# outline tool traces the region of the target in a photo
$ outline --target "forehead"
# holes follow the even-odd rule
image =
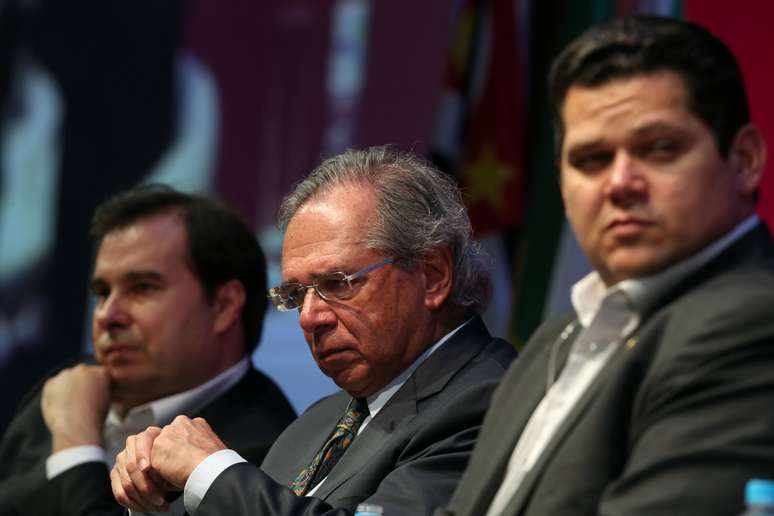
[[[285,279],[301,279],[313,274],[319,274],[339,270],[375,254],[373,250],[365,248],[362,241],[374,221],[376,201],[372,190],[366,186],[343,185],[334,188],[318,198],[314,198],[301,207],[288,224],[283,242],[282,261],[283,275]]]
[[[565,130],[565,147],[575,144],[577,139],[595,138],[598,134],[620,134],[641,129],[651,124],[681,124],[698,121],[687,109],[687,94],[683,80],[675,72],[663,71],[652,74],[615,79],[600,85],[591,87],[575,85],[568,89],[562,109],[562,117]]]
[[[94,275],[107,279],[111,276],[140,271],[155,271],[161,273],[172,273],[176,268],[187,267],[187,238],[184,223],[178,214],[166,213],[142,219],[125,227],[108,232],[101,241],[95,262]]]

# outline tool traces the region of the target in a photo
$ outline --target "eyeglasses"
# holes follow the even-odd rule
[[[356,281],[368,273],[393,262],[394,258],[388,257],[348,275],[343,272],[336,272],[322,276],[309,285],[304,285],[300,283],[285,283],[268,290],[268,297],[279,311],[288,311],[302,306],[307,290],[312,287],[319,297],[325,300],[345,300],[351,298],[355,293]]]

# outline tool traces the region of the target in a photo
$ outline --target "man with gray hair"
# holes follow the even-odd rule
[[[283,201],[278,219],[284,234],[282,265],[283,283],[268,292],[278,310],[298,309],[300,324],[317,365],[343,390],[316,403],[280,436],[259,469],[226,448],[203,419],[178,418],[164,429],[153,427],[129,439],[111,475],[116,500],[134,510],[157,510],[170,488],[183,489],[186,508],[192,516],[215,514],[350,515],[360,502],[381,506],[386,514],[431,514],[433,507],[446,503],[467,462],[492,391],[516,353],[510,345],[489,335],[479,315],[488,298],[490,280],[455,182],[413,156],[381,147],[349,151],[323,162]]]

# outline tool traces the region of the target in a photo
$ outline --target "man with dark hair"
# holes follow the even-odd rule
[[[467,462],[490,395],[515,354],[511,345],[490,336],[479,315],[489,296],[489,274],[476,242],[458,189],[450,178],[413,156],[381,147],[347,152],[323,162],[283,201],[279,219],[284,235],[282,263],[283,283],[268,292],[278,310],[299,310],[299,322],[318,366],[342,388],[342,392],[318,401],[281,435],[259,469],[228,449],[203,419],[179,418],[164,428],[151,428],[129,439],[111,474],[117,500],[135,510],[153,510],[163,503],[165,490],[155,475],[184,492],[186,509],[191,516],[261,514],[279,516],[320,515],[351,515],[361,501],[381,506],[386,514],[430,515],[434,507],[447,501]]]
[[[286,398],[271,380],[251,367],[249,358],[260,337],[262,317],[266,307],[264,257],[254,236],[233,212],[212,200],[153,184],[121,193],[97,207],[91,230],[97,249],[91,286],[95,299],[92,323],[94,358],[57,372],[23,403],[0,444],[0,513],[38,515],[123,514],[110,491],[109,469],[128,436],[152,425],[164,425],[180,414],[206,417],[227,443],[252,460],[262,460],[272,443],[295,415]],[[175,502],[175,513],[183,513],[182,502]]]
[[[742,512],[745,482],[752,477],[774,478],[774,316],[774,249],[768,229],[755,215],[757,190],[765,159],[765,142],[749,118],[741,71],[727,48],[706,30],[686,22],[652,17],[630,17],[593,28],[568,46],[553,63],[550,79],[561,176],[560,185],[569,222],[594,271],[572,287],[574,313],[545,323],[527,343],[523,357],[511,368],[493,399],[471,461],[448,507],[436,513],[444,516],[652,515],[730,515]]]

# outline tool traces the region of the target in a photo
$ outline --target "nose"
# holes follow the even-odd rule
[[[647,183],[639,164],[626,151],[619,151],[616,155],[611,167],[606,186],[606,194],[613,204],[624,207],[641,202],[647,197]]]
[[[313,287],[308,287],[305,293],[303,304],[300,311],[299,318],[299,322],[302,329],[308,333],[315,333],[326,327],[330,327],[335,326],[337,318],[335,313],[327,302],[319,296]]]
[[[113,291],[108,297],[98,302],[94,309],[93,315],[95,328],[105,331],[127,327],[130,322],[129,312],[124,297]]]

